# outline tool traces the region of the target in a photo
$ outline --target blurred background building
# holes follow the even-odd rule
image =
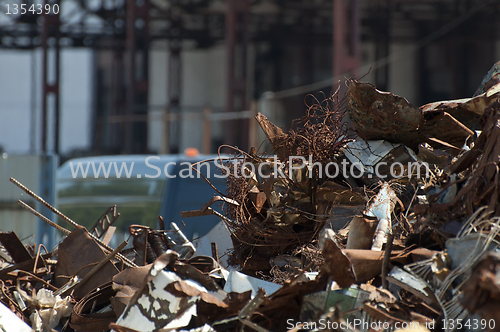
[[[204,152],[214,152],[221,143],[233,144],[245,149],[260,142],[250,121],[257,110],[269,116],[277,125],[286,127],[292,119],[304,114],[306,94],[322,91],[329,95],[333,85],[347,77],[362,78],[378,87],[403,96],[416,105],[434,101],[472,96],[485,73],[500,57],[500,3],[488,0],[197,0],[50,0],[50,13],[7,14],[7,4],[13,13],[13,0],[1,0],[0,20],[0,149],[8,153],[59,153],[62,161],[73,156],[108,154],[176,153],[193,146]],[[25,0],[28,7],[43,3],[36,0]]]

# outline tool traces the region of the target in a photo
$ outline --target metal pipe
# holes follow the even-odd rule
[[[60,137],[60,22],[59,11],[56,15],[57,27],[55,33],[55,46],[54,50],[55,54],[55,61],[54,65],[55,77],[54,82],[52,86],[52,91],[54,95],[54,123],[55,121],[54,128],[55,133],[54,138],[54,153],[59,155]],[[55,3],[59,4],[60,0]]]
[[[42,17],[41,42],[42,56],[42,108],[41,121],[42,125],[41,132],[41,153],[46,153],[47,132],[47,96],[48,92],[47,73],[47,57],[48,47],[47,43],[48,35],[48,15],[43,10]]]

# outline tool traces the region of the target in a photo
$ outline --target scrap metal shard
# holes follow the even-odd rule
[[[480,117],[488,107],[492,105],[500,96],[500,81],[496,81],[495,85],[490,86],[488,90],[472,98],[467,98],[456,100],[434,102],[421,106],[421,110],[424,112],[424,116],[426,117],[435,113],[446,112],[465,125],[470,129],[477,130],[481,128],[480,123]],[[498,76],[495,80],[500,80]],[[442,127],[442,129],[447,129],[446,127]]]
[[[416,152],[419,144],[425,142],[449,152],[457,152],[462,146],[466,138],[475,133],[470,129],[478,129],[479,119],[485,108],[497,98],[500,91],[500,85],[495,86],[485,93],[472,99],[438,102],[425,105],[419,108],[411,104],[404,98],[389,92],[378,91],[373,84],[350,81],[347,96],[347,107],[349,115],[355,126],[356,132],[360,137],[366,140],[386,140],[393,143],[399,143],[407,146]]]
[[[58,255],[58,261],[55,272],[54,285],[59,288],[63,286],[67,280],[67,276],[72,276],[77,275],[82,278],[91,271],[95,262],[99,262],[106,257],[106,254],[96,241],[90,237],[86,229],[81,226],[77,226],[71,233],[59,246]],[[118,268],[111,262],[109,261],[98,271],[83,285],[75,290],[74,296],[78,298],[82,298],[89,292],[105,283],[110,281],[113,276],[119,272]]]
[[[349,259],[333,240],[328,238],[324,238],[323,242],[322,251],[325,261],[323,268],[323,272],[332,277],[335,282],[342,288],[348,287],[355,282],[355,276],[353,271],[351,262]]]
[[[457,172],[464,169],[467,174],[468,178],[465,184],[458,192],[452,202],[444,206],[446,208],[452,208],[454,214],[462,213],[466,215],[470,215],[479,208],[483,206],[488,206],[488,210],[492,211],[496,216],[500,215],[500,197],[499,193],[500,183],[500,179],[498,170],[500,166],[500,130],[500,102],[495,102],[485,112],[483,119],[485,123],[482,132],[475,142],[473,148],[456,161],[450,168]]]
[[[481,318],[489,322],[492,320],[498,319],[500,310],[500,253],[496,252],[489,252],[474,268],[471,277],[465,284],[463,290],[463,298],[461,302],[463,306],[467,308],[470,312],[479,314]],[[488,331],[500,331],[500,325],[497,320],[496,326],[489,325]]]
[[[33,257],[31,255],[14,232],[0,232],[0,242],[12,258],[15,263],[21,263],[25,261],[29,260]]]
[[[372,245],[373,239],[378,223],[378,219],[375,217],[371,217],[363,215],[355,215],[350,224],[347,242],[346,249],[370,249]]]
[[[427,304],[431,305],[440,304],[436,297],[433,291],[426,281],[421,278],[417,275],[413,273],[395,266],[391,271],[387,277],[389,281],[410,292],[420,298],[424,300]]]
[[[97,306],[98,307],[106,306],[109,302],[110,296],[114,295],[115,292],[112,287],[111,282],[110,282],[100,287],[95,289],[89,293],[79,301],[74,306],[69,325],[76,331],[99,331],[106,330],[110,324],[116,321],[117,316],[112,310],[99,313],[92,312],[92,308]]]
[[[286,140],[288,136],[283,130],[272,123],[268,120],[266,116],[265,116],[259,112],[255,117],[273,148],[274,152],[275,152],[279,159],[283,161],[287,159],[290,153],[283,144],[284,140]]]
[[[355,123],[357,135],[366,140],[373,140],[384,139],[390,142],[403,144],[412,147],[412,143],[417,136],[417,131],[423,122],[423,118],[422,111],[410,103],[404,98],[388,92],[383,92],[376,89],[374,85],[367,83],[362,83],[354,81],[350,81],[348,88],[347,103],[347,107],[351,120]]]

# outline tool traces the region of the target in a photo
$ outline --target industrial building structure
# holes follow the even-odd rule
[[[192,145],[206,152],[214,152],[221,143],[236,145],[246,149],[258,141],[249,126],[249,119],[258,110],[270,116],[275,123],[283,126],[305,112],[305,95],[322,91],[328,94],[336,83],[346,77],[363,77],[382,90],[388,90],[401,95],[418,105],[433,101],[471,96],[489,67],[500,57],[499,15],[500,5],[495,1],[471,0],[224,0],[50,0],[48,5],[61,7],[59,12],[0,15],[0,49],[41,50],[40,81],[40,115],[31,119],[36,145],[33,152],[60,152],[62,130],[72,130],[60,125],[60,119],[69,111],[61,107],[61,72],[75,69],[61,66],[60,51],[69,48],[92,49],[91,73],[90,143],[82,145],[85,154],[173,153]],[[27,5],[38,4],[37,0],[28,0]],[[15,78],[0,77],[1,81]]]

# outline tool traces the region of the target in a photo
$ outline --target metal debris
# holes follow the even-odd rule
[[[471,277],[464,286],[463,291],[464,296],[461,302],[463,306],[473,313],[478,313],[480,317],[484,320],[482,328],[491,331],[499,331],[500,327],[497,323],[500,310],[500,275],[499,271],[500,257],[500,253],[496,252],[490,252],[482,258],[480,262],[474,267]]]
[[[160,216],[160,230],[142,225],[129,225],[132,243],[126,250],[126,242],[114,249],[110,247],[118,214],[116,206],[106,210],[89,231],[50,205],[15,179],[11,181],[71,226],[69,230],[55,223],[22,201],[22,206],[68,237],[50,252],[41,245],[24,244],[13,232],[0,234],[0,325],[6,331],[36,331],[164,331],[235,331],[252,329],[257,331],[316,330],[320,321],[338,331],[405,331],[415,326],[424,331],[441,329],[450,332],[480,317],[478,330],[500,331],[499,241],[500,227],[500,86],[497,62],[472,98],[438,102],[418,107],[391,93],[379,91],[373,85],[350,80],[346,97],[341,97],[338,90],[330,97],[309,106],[305,116],[295,121],[287,132],[276,126],[260,113],[256,118],[271,145],[267,152],[235,150],[238,154],[224,162],[237,172],[228,176],[228,189],[225,196],[220,193],[198,210],[182,212],[183,217],[217,215],[221,223],[206,235],[191,242],[184,237],[180,225],[172,224],[169,231]],[[352,173],[330,176],[321,168],[329,164],[350,169]],[[341,121],[347,111],[355,125],[352,131]],[[343,325],[351,319],[361,324],[351,328]],[[222,213],[213,206],[216,202],[222,205]],[[395,169],[400,177],[389,174]]]

